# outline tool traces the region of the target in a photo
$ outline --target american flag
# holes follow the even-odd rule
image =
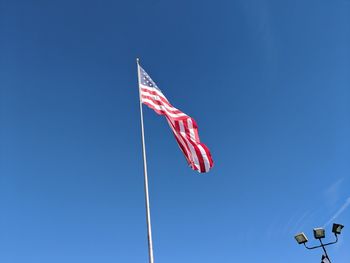
[[[209,149],[202,143],[200,141],[198,134],[198,128],[195,120],[173,106],[170,103],[155,83],[142,67],[139,64],[138,68],[139,72],[139,78],[140,98],[143,104],[147,105],[157,113],[165,116],[178,144],[184,155],[189,165],[192,169],[202,173],[208,172],[213,166],[213,161]]]
[[[322,256],[321,263],[330,263],[330,262],[327,256],[323,255]]]

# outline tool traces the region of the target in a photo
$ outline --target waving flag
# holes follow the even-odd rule
[[[198,134],[198,128],[196,122],[190,117],[170,104],[170,103],[155,83],[142,67],[138,65],[139,75],[139,81],[140,95],[142,103],[153,109],[157,113],[165,116],[179,146],[192,169],[202,173],[208,172],[213,166],[213,161],[209,149],[202,143],[200,141]]]

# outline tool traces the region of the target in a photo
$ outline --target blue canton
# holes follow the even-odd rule
[[[140,67],[140,81],[142,85],[152,88],[155,88],[159,90],[158,86],[155,83],[142,67]]]

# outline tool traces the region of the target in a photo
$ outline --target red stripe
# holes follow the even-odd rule
[[[198,144],[202,146],[207,156],[207,157],[209,164],[209,168],[213,167],[213,162],[211,154],[208,148],[205,144],[200,143],[198,133],[198,127],[194,119],[190,118],[188,119],[192,122],[193,128],[193,132],[194,130],[196,140]],[[203,158],[204,160],[204,157]]]
[[[162,101],[170,105],[171,107],[171,104],[170,103],[162,93],[155,91],[151,91],[147,89],[143,88],[141,88],[141,92],[144,93],[146,93],[146,95],[148,94],[155,95],[160,97]]]
[[[206,153],[209,161],[209,168],[212,168],[214,164],[214,162],[213,162],[211,154],[208,148],[205,144],[200,143],[201,147],[202,146]]]
[[[196,121],[192,118],[190,118],[190,119],[192,123],[193,128],[195,136],[197,142],[200,142],[198,131],[198,127]]]
[[[155,111],[160,115],[166,115],[166,112],[162,111],[164,110],[159,110],[156,108],[151,104],[147,102],[141,102],[146,105]]]
[[[174,131],[173,130],[173,134],[176,140],[179,147],[183,153],[185,157],[186,161],[187,159],[188,164],[192,166],[192,164],[191,159],[190,161],[188,154],[187,156],[186,150],[183,145],[179,140],[176,135]]]
[[[179,146],[183,149],[185,149],[184,153],[186,158],[189,162],[190,163],[192,168],[195,168],[194,162],[192,157],[191,152],[188,146],[185,142],[180,142],[182,141],[180,140],[184,141],[183,140],[182,136],[178,133],[177,132],[176,130],[179,125],[178,121],[172,121],[168,118],[167,118],[169,125],[171,128],[176,139],[179,144]],[[179,138],[180,136],[181,140]]]
[[[192,122],[194,128],[193,130],[195,134],[196,140],[197,143],[202,146],[207,156],[207,157],[209,164],[209,168],[213,167],[213,162],[211,154],[208,148],[205,144],[200,143],[198,134],[198,130],[197,126],[198,127],[194,119],[190,118],[189,118]],[[204,155],[203,158],[204,160]]]
[[[200,168],[198,169],[195,165],[194,160],[193,163],[193,169],[196,170],[200,170],[201,172],[205,170],[203,159],[201,159],[201,155],[200,151],[197,147],[195,143],[190,140],[188,132],[188,126],[187,129],[187,133],[186,131],[186,127],[184,124],[185,131],[185,135],[182,134],[179,122],[175,122],[175,126],[176,132],[185,142],[190,144],[193,146],[197,160],[198,160]],[[192,157],[192,153],[190,150],[189,153]],[[184,120],[180,120],[184,123],[186,121]],[[187,146],[188,148],[190,147],[188,146]],[[194,158],[193,156],[192,159]]]
[[[144,101],[142,103],[148,106],[157,112],[158,114],[163,115],[169,116],[169,118],[179,119],[183,119],[181,118],[185,117],[187,116],[174,117],[168,115],[170,114],[165,110],[161,110],[157,109],[154,105],[148,102]],[[172,114],[176,114],[178,113],[174,113]]]
[[[146,105],[155,111],[160,115],[164,115],[172,119],[177,120],[182,120],[188,118],[188,116],[184,115],[186,116],[181,116],[177,117],[169,116],[167,112],[163,110],[159,110],[156,108],[151,104],[147,102],[143,102],[145,101],[141,102]]]
[[[160,106],[164,106],[165,107],[163,102],[155,99],[154,98],[150,96],[142,95],[141,97],[145,99],[147,99],[151,100],[156,104]],[[174,109],[172,110],[171,110],[167,108],[168,111],[175,114],[182,113],[182,112],[169,104],[168,106]]]
[[[183,123],[184,125],[186,136],[189,143],[191,143],[195,150],[200,166],[200,170],[201,172],[205,172],[205,165],[204,160],[202,154],[199,149],[197,143],[196,143],[191,139],[187,121]]]

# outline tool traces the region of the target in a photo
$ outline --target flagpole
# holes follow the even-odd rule
[[[138,57],[136,60],[137,64],[138,80],[139,92],[140,114],[141,127],[142,143],[143,158],[144,178],[144,190],[145,194],[146,214],[147,227],[148,237],[148,243],[149,259],[149,263],[154,263],[153,251],[152,232],[151,226],[150,207],[149,201],[148,180],[147,167],[146,152],[145,143],[144,132],[143,113],[141,96],[140,83],[139,61]]]

